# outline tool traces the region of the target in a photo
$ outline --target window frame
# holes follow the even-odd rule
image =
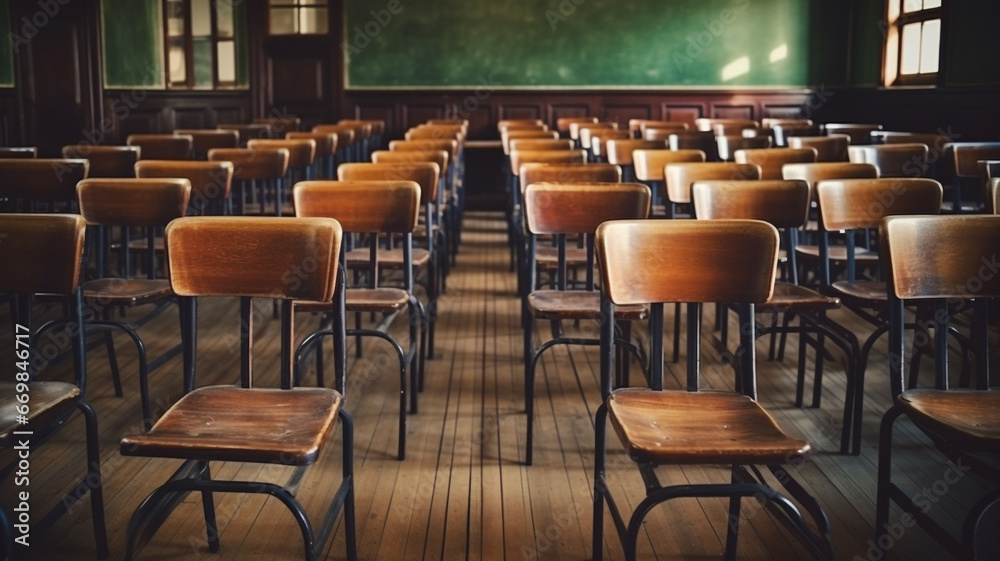
[[[941,0],[941,5],[934,8],[922,9],[907,13],[903,11],[906,0],[887,0],[885,6],[882,76],[882,82],[884,87],[907,86],[934,86],[939,84],[940,77],[944,75],[944,54],[946,9],[948,0]],[[940,21],[940,33],[937,47],[938,55],[938,67],[936,72],[909,74],[902,74],[901,69],[903,55],[902,40],[903,27],[909,24],[926,22],[934,20]],[[898,8],[898,16],[890,20],[893,4]],[[895,60],[889,61],[893,53]]]
[[[234,73],[232,81],[222,81],[219,77],[219,43],[232,42],[234,53],[234,69],[238,62],[236,52],[236,35],[235,14],[232,37],[220,37],[218,23],[218,13],[220,0],[209,0],[210,24],[210,39],[212,58],[212,82],[210,86],[196,84],[195,60],[192,11],[192,0],[161,0],[163,13],[163,51],[165,70],[165,85],[167,89],[209,91],[219,89],[236,89],[238,85],[238,73]],[[184,50],[185,82],[173,82],[170,67],[170,57],[171,37],[169,33],[169,19],[168,4],[173,1],[182,2],[184,22],[184,33],[183,38]],[[231,4],[232,0],[221,0]],[[232,7],[223,7],[232,11]]]
[[[323,0],[325,4],[305,3],[306,2],[314,2],[317,0],[281,0],[288,3],[278,4],[272,4],[272,0],[268,0],[267,5],[267,17],[266,34],[270,37],[320,37],[329,36],[332,32],[332,27],[329,20],[334,7],[332,0]],[[314,10],[325,9],[327,21],[326,30],[323,32],[307,32],[298,31],[291,33],[273,33],[271,24],[274,9],[283,10],[289,10],[295,15],[294,20],[297,22],[301,20],[300,15],[303,10]]]

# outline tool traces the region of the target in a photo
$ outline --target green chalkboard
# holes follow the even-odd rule
[[[663,87],[802,86],[808,83],[810,0],[494,0],[481,2],[466,0],[351,0],[346,2],[343,50],[347,88],[443,88],[488,85],[498,88],[541,87]]]
[[[13,36],[11,25],[9,0],[0,0],[0,35],[3,39],[0,42],[0,87],[10,87],[14,86],[14,76],[13,45],[16,40]]]
[[[164,87],[161,0],[101,0],[103,34],[104,64],[104,86],[110,88],[133,87]]]

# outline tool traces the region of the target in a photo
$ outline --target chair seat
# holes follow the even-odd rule
[[[801,459],[801,455],[810,453],[809,443],[785,435],[768,413],[756,402],[741,394],[722,392],[655,391],[642,388],[628,388],[613,392],[608,400],[609,418],[631,458],[640,463],[664,464],[782,464]]]
[[[127,436],[121,440],[121,454],[128,456],[165,457],[171,458],[305,465],[314,462],[321,447],[333,429],[342,401],[342,395],[329,388],[297,388],[289,390],[256,388],[250,389],[233,386],[207,386],[195,390],[183,397],[168,410],[147,433]]]
[[[837,281],[832,284],[832,288],[839,293],[846,297],[858,300],[863,300],[877,302],[883,302],[887,300],[887,289],[885,283],[880,281],[869,281]]]
[[[761,313],[780,312],[815,311],[837,309],[840,305],[840,298],[826,296],[808,288],[790,283],[776,282],[771,299],[767,302],[757,306],[756,311]]]
[[[46,425],[72,409],[81,397],[80,388],[73,384],[53,381],[35,381],[30,384],[30,407],[27,424],[22,424],[17,421],[18,414],[16,408],[20,404],[15,398],[16,383],[0,383],[0,418],[0,449],[5,449],[15,444],[17,437],[11,434],[15,431],[31,431]]]
[[[581,319],[600,319],[600,293],[580,290],[561,291],[557,290],[537,290],[528,295],[528,306],[533,316],[538,319],[562,319],[566,320]],[[647,307],[640,305],[615,306],[615,319],[629,321],[636,321],[646,319],[648,312]]]
[[[400,310],[406,306],[409,300],[409,296],[404,290],[393,288],[359,288],[355,289],[349,289],[345,292],[346,312],[368,312],[389,314]],[[332,303],[320,302],[296,301],[294,305],[296,311],[301,312],[327,313],[332,311]]]
[[[85,300],[100,300],[108,305],[138,305],[164,299],[173,296],[173,291],[167,279],[137,279],[105,278],[84,282],[83,287],[83,296]]]
[[[391,268],[402,268],[403,262],[403,253],[401,247],[389,250],[385,249],[378,249],[378,263],[380,267]],[[364,267],[370,265],[370,251],[367,247],[353,250],[347,252],[346,257],[347,266],[351,268]],[[430,259],[430,254],[426,249],[414,248],[412,251],[412,259],[414,267],[421,267],[427,264]]]
[[[863,266],[878,264],[878,256],[877,252],[862,248],[856,248],[855,253],[855,258],[857,263]],[[796,245],[796,252],[801,256],[817,259],[819,258],[819,246],[811,245]],[[828,250],[829,259],[833,261],[847,261],[847,252],[845,246],[835,246],[831,245]]]
[[[1000,391],[956,390],[943,391],[927,389],[917,389],[904,392],[897,398],[897,402],[913,422],[928,432],[938,435],[948,443],[985,453],[1000,453]]]

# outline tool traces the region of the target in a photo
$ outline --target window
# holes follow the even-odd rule
[[[168,87],[210,89],[221,87],[231,87],[236,85],[236,66],[235,25],[232,0],[164,0],[166,65],[168,70]]]
[[[322,34],[328,34],[328,0],[269,0],[269,31],[271,35]]]
[[[933,84],[936,80],[939,64],[942,22],[942,0],[888,0],[886,24],[886,41],[884,65],[884,85]]]

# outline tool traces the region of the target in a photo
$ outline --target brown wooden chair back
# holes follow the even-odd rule
[[[600,267],[602,290],[615,305],[629,305],[670,302],[692,302],[763,303],[769,299],[773,291],[779,243],[777,230],[767,222],[752,220],[629,220],[605,222],[597,230],[596,250]]]
[[[794,179],[806,181],[815,199],[815,186],[818,181],[830,179],[878,178],[878,170],[874,165],[870,164],[839,162],[819,162],[813,163],[786,164],[782,168],[782,179]]]
[[[572,139],[540,139],[514,138],[509,140],[509,150],[526,150],[530,151],[545,150],[571,150],[574,148]]]
[[[99,146],[84,144],[63,146],[62,151],[63,158],[86,158],[89,162],[88,177],[116,177],[123,178],[134,177],[134,165],[140,159],[141,151],[140,146]]]
[[[812,163],[816,161],[817,154],[816,150],[811,148],[782,148],[760,149],[744,149],[735,151],[733,155],[736,162],[746,164],[756,164],[761,168],[760,179],[782,179],[782,169],[784,165],[792,163]]]
[[[519,175],[522,187],[535,183],[612,183],[621,182],[622,174],[621,169],[618,165],[597,163],[591,164],[555,164],[531,162],[520,165]]]
[[[647,186],[635,183],[532,183],[526,187],[524,196],[526,225],[530,234],[593,234],[600,224],[609,220],[628,219],[644,219],[649,215],[651,194]]]
[[[208,151],[214,148],[235,148],[239,146],[240,138],[239,132],[235,130],[203,129],[179,129],[174,131],[174,135],[184,135],[191,136],[192,140],[192,150],[198,156],[203,158],[206,157]]]
[[[884,144],[900,144],[919,143],[927,145],[930,153],[940,155],[944,153],[946,145],[954,140],[951,136],[943,132],[928,133],[916,132],[884,131],[876,131],[872,133],[873,139],[878,138]]]
[[[711,132],[715,135],[740,134],[743,129],[748,128],[755,128],[759,126],[758,121],[747,119],[719,118],[699,118],[695,120],[695,128],[699,131],[704,131]]]
[[[633,150],[649,150],[666,149],[666,142],[637,139],[609,139],[606,143],[607,158],[609,163],[621,165],[633,165]]]
[[[12,159],[33,158],[37,158],[37,147],[0,147],[0,159]]]
[[[706,161],[712,162],[719,161],[718,146],[713,132],[707,131],[682,131],[669,134],[668,147],[672,150],[693,149],[703,151],[706,155]]]
[[[631,119],[629,122],[629,127],[635,137],[641,138],[645,138],[645,133],[647,130],[654,129],[662,131],[672,130],[676,132],[689,130],[688,123],[676,121],[654,120]],[[666,140],[666,137],[653,140]]]
[[[875,165],[879,171],[879,177],[921,177],[926,174],[928,162],[928,146],[920,143],[900,143],[898,144],[870,145],[855,145],[848,148],[850,162],[858,163],[869,163]]]
[[[547,131],[547,127],[541,119],[536,119],[527,118],[523,119],[502,119],[497,122],[498,131],[523,127],[531,128],[538,127],[544,127]]]
[[[70,201],[76,199],[76,184],[87,177],[89,172],[89,161],[84,159],[0,159],[0,198],[14,198],[53,201]]]
[[[235,164],[229,161],[203,161],[151,160],[144,160],[136,163],[134,169],[135,177],[148,179],[153,178],[183,178],[189,180],[191,187],[191,207],[196,215],[204,213],[212,206],[214,212],[220,213],[221,204],[230,196]]]
[[[828,123],[822,126],[826,134],[846,134],[851,138],[850,143],[854,145],[864,145],[871,144],[872,140],[872,133],[882,129],[882,125],[876,124],[844,123]]]
[[[439,179],[441,175],[441,168],[436,162],[411,162],[409,163],[346,163],[339,166],[337,172],[339,181],[413,181],[419,185],[422,205],[430,204],[436,201]]]
[[[512,130],[504,130],[501,134],[501,141],[505,156],[509,156],[510,149],[509,144],[512,139],[558,139],[560,134],[556,131],[540,130],[533,130],[514,129]]]
[[[686,204],[691,202],[691,187],[694,182],[705,180],[755,180],[760,179],[760,168],[755,164],[748,164],[721,162],[711,162],[697,163],[669,163],[665,165],[664,171],[667,199],[671,202],[677,204]]]
[[[374,135],[384,133],[384,121],[349,119],[342,119],[337,121],[337,125],[353,127],[355,131],[355,138],[359,140],[368,140]]]
[[[634,150],[632,156],[636,179],[640,181],[664,181],[664,167],[669,163],[679,163],[688,162],[692,163],[705,162],[705,153],[699,150],[672,150],[664,149],[640,149]]]
[[[379,150],[372,153],[372,163],[387,163],[404,164],[416,162],[433,162],[437,163],[442,171],[442,175],[446,173],[450,162],[449,153],[443,150],[423,151],[401,151]]]
[[[452,140],[461,144],[464,140],[465,136],[462,127],[450,125],[425,125],[411,129],[405,133],[404,138],[409,141],[426,140],[436,141],[445,140]]]
[[[298,217],[324,217],[336,219],[346,232],[381,233],[409,233],[415,229],[420,211],[421,191],[419,184],[412,181],[304,181],[296,184],[293,191],[296,213]]]
[[[556,127],[557,131],[560,135],[567,136],[570,134],[570,128],[573,123],[587,123],[591,124],[596,123],[599,121],[597,117],[588,117],[566,117],[558,118],[556,122]]]
[[[289,154],[288,163],[288,167],[295,168],[303,168],[310,165],[314,162],[317,153],[315,140],[310,139],[252,139],[247,144],[247,148],[252,149],[287,149]]]
[[[338,148],[345,148],[353,145],[356,140],[356,130],[354,126],[346,125],[323,124],[314,126],[310,132],[321,134],[335,134],[337,137]]]
[[[771,148],[772,142],[770,136],[754,136],[750,137],[739,135],[727,134],[729,135],[717,135],[716,140],[717,148],[720,159],[724,161],[733,161],[735,152],[739,150],[756,149],[766,149]]]
[[[979,178],[979,173],[978,161],[985,160],[1000,160],[1000,142],[955,142],[947,145],[947,149],[951,150],[955,176],[962,178]]]
[[[78,288],[80,283],[86,222],[82,216],[63,214],[2,214],[0,220],[5,237],[0,244],[0,262],[7,264],[0,278],[0,293],[47,293],[65,295],[73,294]]]
[[[311,139],[315,144],[315,156],[319,158],[334,155],[338,147],[338,136],[334,133],[319,133],[299,131],[292,131],[285,134],[285,138],[289,140],[296,140]]]
[[[170,282],[175,293],[180,296],[234,296],[322,301],[333,301],[342,233],[339,223],[329,218],[254,217],[188,217],[173,221],[167,226],[165,236],[170,269]],[[294,273],[297,282],[288,282],[289,273]],[[304,262],[310,264],[307,272],[303,267]]]
[[[189,135],[155,134],[134,134],[127,137],[126,144],[130,146],[139,146],[141,150],[140,157],[146,159],[165,160],[183,160],[190,159],[194,139]]]
[[[283,177],[287,171],[290,153],[286,148],[235,148],[231,149],[213,149],[208,152],[208,161],[228,161],[233,163],[233,180],[243,180],[274,179]]]
[[[766,128],[773,128],[776,126],[804,126],[806,127],[815,125],[811,119],[803,118],[763,118],[761,121],[761,127]]]
[[[581,150],[540,150],[536,151],[512,150],[510,156],[512,173],[517,177],[522,164],[531,162],[538,163],[575,164],[587,163],[586,151]]]
[[[82,180],[77,188],[80,213],[90,225],[147,227],[164,226],[172,220],[184,216],[187,209],[191,193],[191,181],[180,178],[99,178]]]
[[[611,122],[602,122],[575,122],[570,124],[570,138],[574,140],[582,140],[582,129],[618,129],[618,124]]]
[[[427,139],[420,139],[418,140],[394,140],[389,143],[389,150],[394,151],[432,151],[443,150],[449,153],[449,161],[455,161],[459,150],[459,144],[457,140],[451,139],[443,139],[439,140]]]
[[[780,180],[740,181],[718,180],[720,181],[696,181],[692,187],[692,198],[696,217],[700,219],[753,219],[766,221],[778,228],[801,228],[806,222],[810,206],[809,187],[804,181],[792,180]]]
[[[848,147],[850,144],[850,137],[842,134],[832,134],[825,136],[792,136],[787,139],[787,145],[791,148],[800,148],[813,147],[817,152],[816,162],[844,162],[848,161]]]
[[[826,180],[818,182],[816,189],[824,229],[830,231],[878,228],[882,219],[888,216],[905,215],[936,214],[940,212],[943,195],[943,189],[940,183],[932,179],[918,178],[879,178],[875,179],[848,179]]]

